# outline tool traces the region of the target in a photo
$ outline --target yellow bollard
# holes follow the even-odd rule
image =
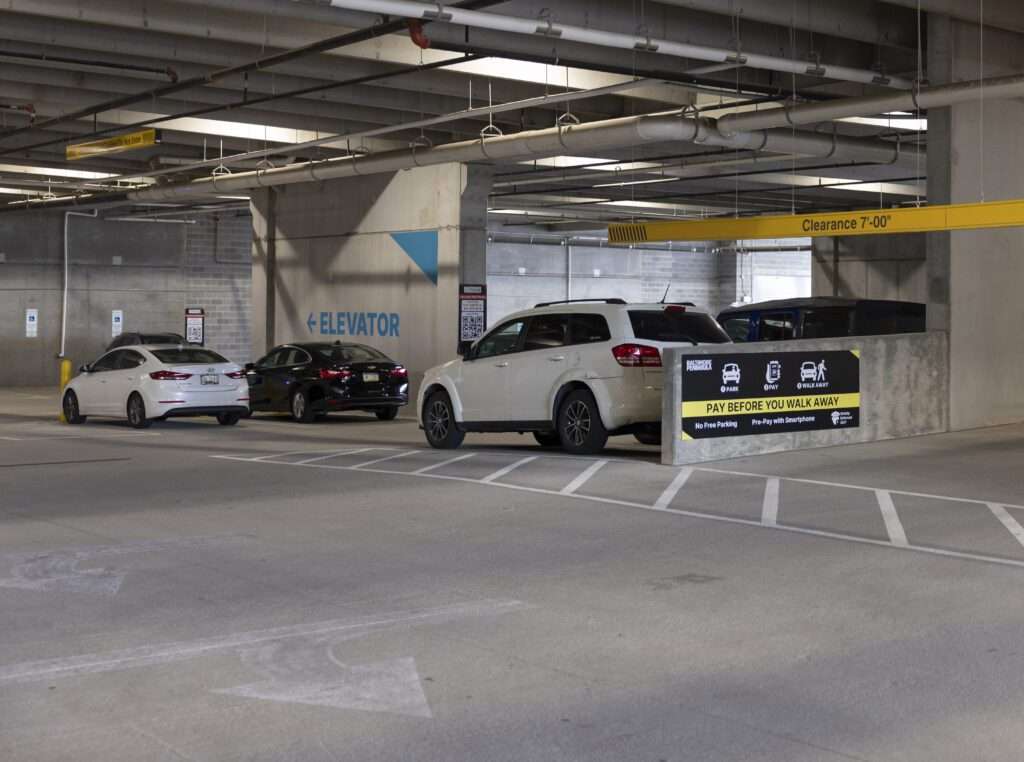
[[[72,361],[63,357],[60,362],[60,379],[61,401],[61,412],[59,418],[60,423],[68,423],[63,412],[63,407],[62,403],[63,391],[72,378]]]

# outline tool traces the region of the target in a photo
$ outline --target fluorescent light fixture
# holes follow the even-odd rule
[[[52,168],[13,164],[0,163],[0,173],[9,173],[26,174],[53,177],[61,177],[77,179],[104,179],[115,176],[108,173],[61,168]]]
[[[850,117],[836,120],[842,122],[914,132],[928,132],[928,118],[919,119],[893,115],[893,118],[879,117]]]

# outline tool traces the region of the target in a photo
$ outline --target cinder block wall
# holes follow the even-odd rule
[[[207,345],[238,361],[248,360],[251,264],[251,215],[245,211],[218,216],[197,214],[194,225],[113,221],[74,216],[70,221],[70,259],[66,355],[77,366],[96,358],[111,341],[111,310],[124,310],[124,331],[184,331],[184,307],[197,305],[207,309]],[[63,212],[0,214],[0,338],[0,386],[52,385],[58,383],[63,272],[64,217]],[[39,309],[39,330],[36,338],[25,337],[25,310],[31,308]]]

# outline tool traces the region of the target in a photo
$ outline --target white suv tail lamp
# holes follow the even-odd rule
[[[662,367],[661,355],[657,348],[638,344],[622,344],[612,348],[612,354],[620,366],[627,367]]]

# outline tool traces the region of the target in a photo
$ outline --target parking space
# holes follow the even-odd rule
[[[260,416],[226,429],[203,419],[167,422],[139,435],[119,423],[55,424],[39,403],[18,402],[20,416],[5,416],[10,400],[0,399],[0,609],[0,757],[7,759],[454,759],[756,759],[789,760],[1006,758],[1024,688],[1016,669],[1017,613],[1005,600],[1024,572],[1024,507],[1010,499],[1024,442],[1021,428],[991,430],[983,479],[962,473],[953,494],[921,489],[931,462],[938,468],[983,434],[948,435],[916,441],[917,459],[902,458],[906,441],[677,468],[661,466],[653,449],[628,444],[594,457],[568,457],[517,436],[481,436],[450,452],[425,448],[415,423],[349,416],[310,426]]]

